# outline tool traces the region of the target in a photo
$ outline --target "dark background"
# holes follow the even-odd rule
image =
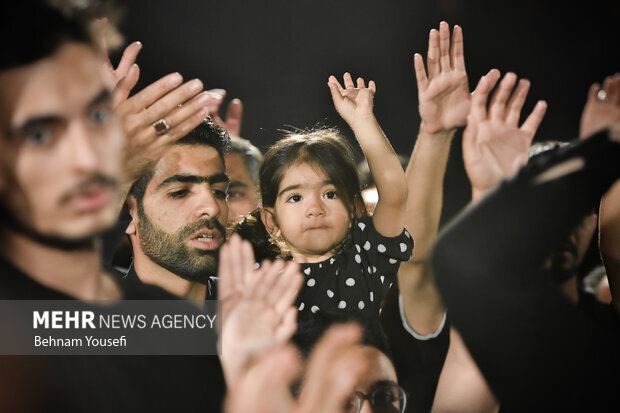
[[[186,79],[199,76],[208,88],[225,88],[228,93],[226,102],[235,97],[242,99],[245,108],[242,134],[263,150],[277,139],[277,130],[286,126],[309,127],[319,124],[336,125],[353,140],[351,132],[334,110],[326,82],[330,74],[341,76],[345,71],[377,81],[378,91],[375,100],[376,116],[397,152],[410,154],[418,129],[417,92],[413,67],[413,52],[419,52],[426,56],[428,32],[442,21],[463,26],[466,62],[472,91],[481,76],[494,67],[503,72],[512,71],[532,81],[532,87],[524,110],[529,113],[538,99],[545,99],[550,107],[535,140],[555,139],[567,140],[577,136],[580,115],[589,85],[620,69],[618,64],[620,7],[618,1],[553,1],[423,0],[397,1],[360,0],[133,0],[124,3],[125,16],[120,27],[127,41],[140,40],[145,45],[138,59],[142,74],[138,89],[170,72],[180,71]],[[449,217],[469,201],[470,191],[463,172],[459,136],[454,142],[446,180],[444,217]]]

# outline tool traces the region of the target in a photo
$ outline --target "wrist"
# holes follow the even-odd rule
[[[474,204],[480,201],[488,193],[488,189],[484,189],[472,187],[472,204]]]
[[[348,123],[353,131],[365,129],[369,127],[373,127],[378,124],[378,123],[374,115],[375,114],[371,114],[358,117],[351,119]]]
[[[419,132],[420,137],[425,136],[431,137],[432,139],[439,140],[444,140],[450,141],[454,136],[456,132],[457,128],[444,129],[436,130],[429,130],[426,126],[423,120],[420,125]]]

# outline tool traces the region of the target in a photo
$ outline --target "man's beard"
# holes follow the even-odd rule
[[[186,245],[186,241],[189,237],[202,229],[217,229],[224,241],[226,232],[224,227],[216,220],[204,219],[185,226],[173,234],[167,232],[155,226],[150,220],[139,201],[138,210],[138,229],[141,249],[152,261],[176,275],[189,281],[206,284],[210,276],[216,275],[218,267],[218,258],[219,250],[207,250],[191,249]]]
[[[102,235],[104,231],[98,231],[79,237],[71,238],[59,235],[45,234],[36,230],[35,228],[24,222],[2,205],[0,208],[0,220],[5,228],[13,230],[39,244],[56,249],[67,251],[72,251],[89,250],[95,248],[95,241]]]

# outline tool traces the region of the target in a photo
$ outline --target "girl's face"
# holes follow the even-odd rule
[[[291,165],[285,172],[279,187],[275,205],[266,223],[267,227],[272,234],[283,237],[294,259],[300,262],[320,262],[334,255],[336,249],[346,236],[351,224],[351,216],[335,187],[323,172],[306,163]]]

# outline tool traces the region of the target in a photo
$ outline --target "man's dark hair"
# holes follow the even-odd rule
[[[259,149],[248,140],[238,137],[231,137],[230,153],[236,153],[241,155],[246,169],[254,184],[258,185],[259,181],[259,167],[262,160],[263,156]]]
[[[307,359],[312,351],[314,347],[326,331],[331,327],[338,324],[351,323],[357,323],[362,327],[363,333],[361,344],[375,348],[382,352],[392,361],[387,339],[382,329],[378,319],[369,317],[361,313],[354,312],[332,311],[319,310],[316,313],[302,317],[298,321],[298,328],[292,339],[303,357]]]
[[[65,0],[55,0],[52,6],[50,1],[42,0],[28,0],[24,1],[2,1],[0,7],[0,13],[4,18],[0,30],[0,71],[16,67],[28,65],[53,55],[64,45],[68,43],[82,43],[97,50],[100,39],[95,32],[93,23],[97,17],[103,17],[108,13],[114,13],[113,6],[109,1],[91,1],[84,7],[75,7],[73,2]]]
[[[225,164],[225,155],[229,149],[230,143],[230,137],[227,131],[213,123],[209,116],[204,121],[185,136],[178,140],[173,144],[178,145],[205,146],[213,147],[218,153],[223,164]],[[132,186],[128,195],[134,196],[140,206],[143,199],[146,189],[154,174],[154,170],[150,170],[136,181]]]

